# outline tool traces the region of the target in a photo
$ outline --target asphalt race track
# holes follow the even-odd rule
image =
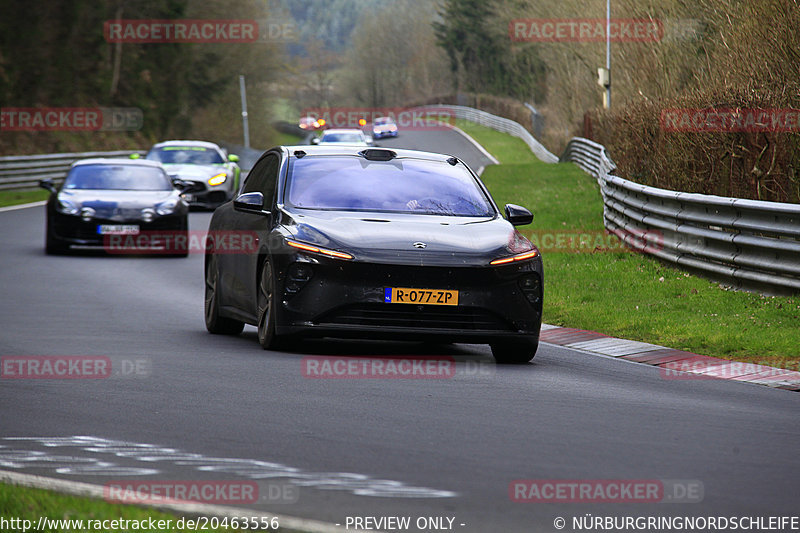
[[[264,352],[258,344],[254,327],[236,337],[210,336],[203,325],[203,254],[195,253],[186,258],[98,256],[49,257],[43,252],[44,206],[0,212],[0,275],[2,279],[0,356],[106,356],[112,364],[113,374],[105,379],[0,379],[0,469],[103,484],[110,481],[206,479],[256,481],[263,496],[253,508],[345,525],[348,516],[409,516],[414,530],[419,517],[453,517],[452,530],[468,532],[556,531],[554,519],[565,517],[568,531],[575,516],[776,516],[797,514],[797,491],[800,468],[800,394],[730,381],[664,379],[656,368],[542,344],[532,365],[496,367],[487,346],[376,342],[315,341],[299,345],[294,353]],[[662,497],[692,501],[688,503],[522,503],[510,499],[509,484],[520,479],[553,480],[661,480],[665,487],[692,487],[690,497],[673,489]],[[311,379],[303,376],[302,361],[307,355],[359,356],[442,355],[456,358],[456,375],[446,379]],[[462,156],[473,166],[487,164],[478,151],[455,132],[401,132],[399,139],[379,141],[380,145],[438,150]],[[190,230],[206,230],[211,213],[191,213]],[[535,214],[547,206],[528,206]]]

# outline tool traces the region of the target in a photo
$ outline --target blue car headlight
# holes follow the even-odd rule
[[[93,208],[89,207],[83,207],[80,211],[80,215],[83,221],[88,222],[90,222],[93,218],[95,216],[96,212]]]
[[[156,206],[156,213],[159,215],[168,215],[172,213],[178,205],[179,199],[175,198],[170,199],[161,203]]]
[[[75,215],[79,214],[80,210],[80,205],[73,201],[61,198],[58,198],[56,204],[56,208],[59,212],[70,215]]]

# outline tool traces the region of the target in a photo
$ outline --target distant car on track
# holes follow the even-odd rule
[[[231,199],[237,187],[240,176],[240,169],[238,165],[238,156],[227,153],[215,143],[200,141],[189,141],[171,140],[155,144],[144,158],[162,163],[171,177],[190,183],[192,185],[184,190],[184,196],[191,206],[214,208]]]
[[[373,120],[372,131],[372,138],[377,139],[388,137],[398,137],[398,128],[396,122],[390,117],[380,117]]]
[[[342,128],[338,129],[330,129],[325,131],[320,137],[312,139],[312,143],[321,145],[330,144],[358,146],[366,147],[372,145],[372,139],[366,135],[363,131],[353,128]]]
[[[51,192],[47,205],[46,236],[46,253],[51,254],[65,253],[73,247],[103,250],[110,235],[138,235],[142,232],[188,232],[188,206],[160,163],[142,160],[96,158],[77,161],[71,167],[62,185],[58,189],[50,179],[40,180],[40,186]]]
[[[324,129],[326,122],[324,119],[318,119],[314,117],[310,116],[300,117],[298,125],[301,129],[309,131],[316,131],[322,129]]]
[[[210,333],[239,334],[246,323],[257,326],[259,340],[264,349],[286,346],[290,340],[306,337],[366,337],[477,343],[489,343],[498,362],[519,364],[535,357],[541,324],[543,271],[539,250],[513,226],[529,224],[533,217],[527,209],[510,204],[505,206],[505,219],[477,175],[456,157],[416,151],[330,145],[277,147],[263,154],[244,182],[238,197],[214,211],[208,231],[257,231],[258,249],[245,254],[207,254],[205,266],[205,322]]]

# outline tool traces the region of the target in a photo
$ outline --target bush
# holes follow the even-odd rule
[[[668,189],[770,201],[800,203],[800,133],[772,132],[672,132],[662,129],[660,119],[662,110],[707,108],[712,101],[715,108],[777,108],[798,107],[784,91],[747,92],[731,88],[720,92],[697,92],[678,98],[656,102],[650,101],[635,102],[623,109],[593,114],[593,139],[606,146],[622,177],[645,184]]]
[[[609,112],[596,110],[590,113],[593,138],[607,147],[622,176],[642,183],[670,189],[762,200],[800,203],[800,131],[782,132],[667,132],[660,125],[661,112],[666,109],[720,109],[724,108],[771,109],[800,108],[800,9],[783,0],[755,0],[748,2],[733,0],[698,0],[697,8],[703,15],[705,33],[698,56],[705,58],[685,85],[662,97],[632,99]]]

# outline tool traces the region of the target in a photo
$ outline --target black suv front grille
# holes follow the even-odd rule
[[[315,323],[319,325],[346,325],[380,327],[399,327],[403,328],[484,331],[515,331],[511,325],[500,317],[483,309],[471,307],[462,307],[396,304],[355,304],[338,309],[319,318]]]

